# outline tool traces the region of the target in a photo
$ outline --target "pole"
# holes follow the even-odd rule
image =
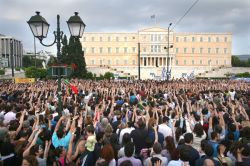
[[[140,43],[138,43],[138,80],[140,80]]]
[[[167,81],[169,81],[169,37],[170,25],[168,28],[168,41],[167,54]]]
[[[36,62],[36,46],[35,35],[34,37],[34,49],[35,61],[35,67],[37,67]]]
[[[61,16],[57,15],[57,30],[56,32],[57,36],[56,34],[57,46],[57,55],[58,67],[59,65],[60,67],[61,61],[61,55],[60,51],[61,47],[61,43],[60,39],[61,41],[60,28],[60,17]],[[58,70],[58,91],[57,89],[58,96],[57,94],[58,98],[58,113],[60,117],[62,114],[62,105],[61,94],[62,96],[61,87],[61,68],[59,67]]]
[[[12,78],[14,78],[14,65],[13,52],[13,39],[11,39],[10,42],[10,52],[11,56],[10,54],[11,58],[11,66],[12,74]]]

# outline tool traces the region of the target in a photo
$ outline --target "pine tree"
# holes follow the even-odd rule
[[[62,55],[61,62],[64,64],[68,64],[68,62],[70,58],[68,55],[69,55],[68,52],[68,42],[67,37],[65,34],[62,40],[62,46],[63,44],[61,51],[61,57]]]
[[[67,49],[67,57],[71,58],[69,59],[67,59],[67,64],[70,64],[75,66],[75,68],[72,73],[72,75],[73,77],[84,78],[86,77],[86,73],[87,73],[85,60],[84,56],[84,52],[82,51],[82,47],[79,38],[70,37],[69,43]]]

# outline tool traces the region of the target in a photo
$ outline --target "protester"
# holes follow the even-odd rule
[[[121,81],[105,80],[101,81],[73,79],[69,83],[75,87],[62,83],[61,104],[57,91],[57,82],[53,80],[42,80],[28,84],[15,84],[10,81],[0,81],[0,151],[1,155],[0,162],[3,166],[37,165],[42,166],[49,165],[73,166],[130,165],[140,166],[145,165],[163,165],[174,166],[183,165],[198,166],[209,165],[246,166],[250,165],[250,124],[249,120],[250,110],[250,84],[242,81],[220,80],[187,80],[159,81],[149,80],[141,81],[129,80]]]

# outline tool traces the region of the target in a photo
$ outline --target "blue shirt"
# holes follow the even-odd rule
[[[60,139],[58,137],[55,131],[52,136],[52,143],[55,148],[60,147],[58,146],[62,146],[66,149],[68,149],[68,147],[72,133],[71,135],[71,132],[68,132],[66,136]]]

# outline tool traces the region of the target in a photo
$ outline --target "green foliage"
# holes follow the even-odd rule
[[[0,69],[0,75],[4,75],[5,74],[5,70],[4,69]]]
[[[249,61],[243,61],[239,59],[240,58],[236,56],[232,56],[232,66],[235,67],[250,67],[250,59],[247,60]]]
[[[76,67],[73,71],[71,76],[73,77],[82,78],[88,78],[89,74],[87,74],[86,65],[84,56],[84,52],[82,50],[82,46],[79,39],[80,38],[70,37],[68,44],[67,38],[65,35],[62,42],[63,43],[62,52],[62,57],[61,62],[65,64],[72,65],[73,63]]]
[[[37,59],[36,60],[34,56],[29,56],[25,55],[25,57],[24,55],[22,59],[23,61],[23,67],[28,67],[35,66],[36,63],[36,67],[41,68],[42,66],[42,64],[43,60]]]
[[[248,72],[244,72],[246,73],[240,73],[235,75],[236,77],[245,78],[250,78],[250,73]]]
[[[29,78],[46,78],[47,74],[47,70],[46,69],[31,67],[29,67],[25,69],[25,76]]]
[[[51,56],[49,60],[47,65],[50,66],[54,64],[57,64],[57,59],[58,58],[54,57]]]
[[[106,72],[104,75],[104,79],[110,79],[114,78],[114,74],[110,72]]]
[[[93,73],[91,72],[87,72],[85,78],[88,79],[93,79],[94,77]]]
[[[20,67],[16,67],[15,69],[16,71],[20,71],[22,69]]]

